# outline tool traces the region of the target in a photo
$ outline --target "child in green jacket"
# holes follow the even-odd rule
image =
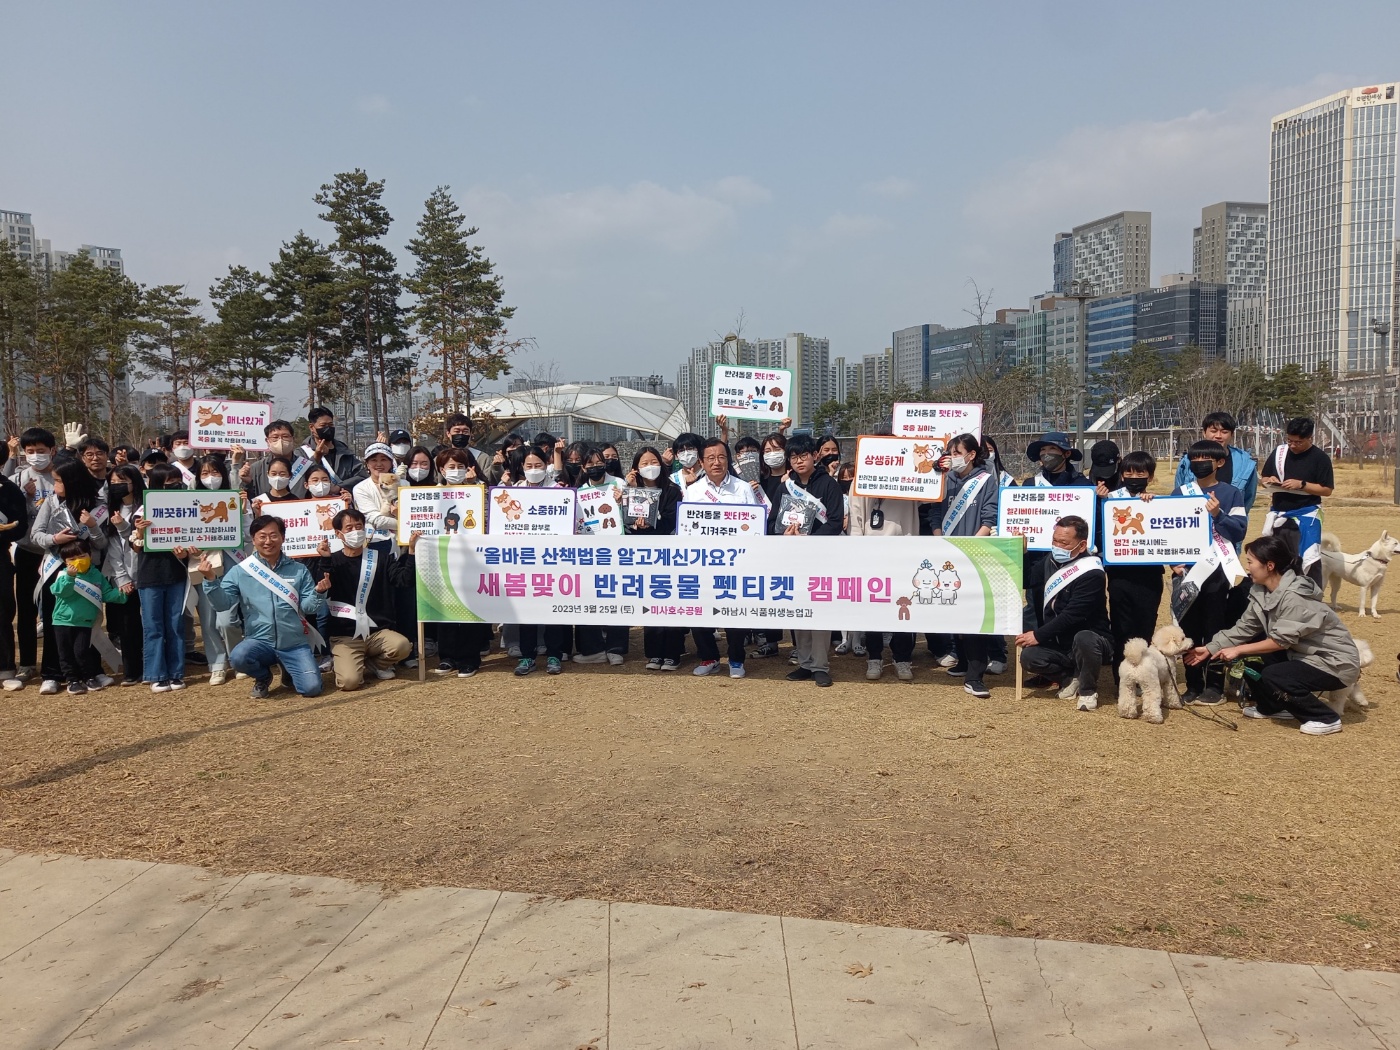
[[[89,543],[81,538],[60,546],[56,554],[64,559],[66,568],[56,576],[50,588],[55,600],[52,622],[61,671],[71,695],[103,688],[97,680],[85,681],[83,675],[91,645],[91,632],[103,603],[125,603],[127,596],[92,564]]]

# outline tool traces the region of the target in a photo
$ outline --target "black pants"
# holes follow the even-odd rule
[[[1113,674],[1116,683],[1118,679],[1118,670],[1123,658],[1125,644],[1128,639],[1138,637],[1150,641],[1155,628],[1164,587],[1162,567],[1111,566],[1106,569],[1109,600],[1110,623],[1113,641]]]
[[[36,628],[39,613],[33,595],[38,579],[38,572],[43,555],[17,547],[15,553],[15,581],[14,586],[17,623],[18,661],[20,666],[33,667],[37,665],[38,638]]]
[[[613,653],[625,655],[629,648],[629,628],[625,625],[579,625],[574,632],[580,655],[591,655],[601,652]]]
[[[1316,696],[1316,692],[1327,691],[1343,688],[1344,683],[1333,675],[1301,660],[1290,659],[1287,651],[1265,654],[1260,682],[1251,685],[1251,697],[1262,714],[1269,715],[1285,709],[1301,722],[1315,721],[1329,724],[1341,721],[1336,712]]]
[[[1021,651],[1021,664],[1026,672],[1043,676],[1058,681],[1065,681],[1070,674],[1077,675],[1079,696],[1095,694],[1102,664],[1113,657],[1113,640],[1090,630],[1081,630],[1073,637],[1072,651],[1066,652],[1041,645],[1027,647]]]
[[[477,670],[480,666],[482,649],[489,644],[492,629],[489,623],[462,622],[439,623],[438,639],[439,659],[449,662],[459,670]],[[416,621],[413,628],[416,634]]]
[[[1223,569],[1218,568],[1205,581],[1196,599],[1183,615],[1180,622],[1181,629],[1197,645],[1206,645],[1216,633],[1231,624],[1228,618],[1228,598],[1231,587]],[[1224,692],[1226,664],[1213,660],[1206,663],[1186,666],[1185,678],[1188,691],[1199,693],[1208,686]]]
[[[980,635],[958,635],[957,642],[962,662],[966,669],[965,682],[969,684],[982,684],[988,661],[988,636]]]
[[[86,683],[89,679],[87,674],[91,648],[91,628],[60,625],[53,625],[52,630],[60,666],[61,679],[71,684]]]
[[[702,662],[718,662],[720,654],[715,628],[693,628],[692,632],[696,647],[698,659]],[[725,629],[729,663],[742,664],[745,659],[745,646],[748,632],[740,629]]]
[[[523,656],[528,659],[535,659],[541,633],[546,651],[546,658],[560,659],[570,644],[569,636],[572,632],[570,627],[556,624],[544,625],[522,624],[519,628],[520,645]],[[440,624],[439,645],[441,653],[442,637]]]
[[[119,645],[122,654],[123,678],[129,681],[141,681],[143,677],[143,660],[144,638],[138,589],[127,596],[126,604],[110,604],[106,606],[108,635]]]
[[[7,672],[16,669],[14,623],[16,611],[15,569],[9,558],[8,547],[0,551],[0,671]],[[31,622],[31,634],[33,629]]]
[[[677,627],[644,627],[643,632],[644,653],[647,660],[672,660],[678,662],[683,654],[685,646],[685,629]]]
[[[62,675],[52,620],[55,600],[47,585],[40,592],[40,608],[42,619],[43,643],[40,671],[41,680],[60,680]]]
[[[907,663],[912,661],[916,638],[915,633],[905,632],[891,632],[889,647],[894,663]],[[864,644],[870,661],[882,659],[885,646],[882,632],[872,631],[864,634]]]

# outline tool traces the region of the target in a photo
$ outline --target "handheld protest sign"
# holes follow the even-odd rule
[[[1051,548],[1055,523],[1062,518],[1073,515],[1084,518],[1089,528],[1088,546],[1094,547],[1096,532],[1095,514],[1096,490],[1089,486],[1047,487],[1024,486],[1002,488],[999,494],[997,535],[1010,537],[1019,536],[1025,538],[1027,550],[1047,551]]]
[[[169,551],[179,547],[191,547],[203,550],[225,550],[241,547],[245,538],[240,492],[232,490],[150,489],[146,491],[143,505],[145,518],[152,523],[144,532],[144,549],[148,551]]]
[[[267,446],[264,428],[271,422],[273,409],[271,403],[196,398],[189,402],[188,422],[189,442],[192,447],[208,449],[230,449],[234,444],[251,451],[267,451]]]
[[[576,503],[575,490],[561,487],[518,487],[493,487],[488,494],[488,534],[496,536],[573,536],[575,527]]]
[[[1148,502],[1132,498],[1102,500],[1103,560],[1108,565],[1168,565],[1195,564],[1210,555],[1213,549],[1209,514],[1206,509],[1207,499],[1197,496],[1160,496]]]
[[[793,403],[793,374],[791,370],[776,368],[758,368],[738,365],[716,364],[713,368],[711,387],[710,413],[712,417],[723,415],[737,419],[755,419],[776,422],[788,417]]]
[[[398,524],[397,543],[406,547],[415,531],[424,537],[457,534],[483,534],[486,529],[485,488],[480,485],[456,486],[400,486],[398,493]]]
[[[348,506],[346,500],[339,498],[278,501],[264,500],[257,504],[258,513],[277,517],[283,521],[285,529],[283,553],[294,559],[315,557],[320,543],[323,539],[328,540],[332,551],[343,549],[343,544],[333,533],[333,518]]]
[[[851,494],[857,496],[935,502],[943,499],[945,475],[936,469],[937,462],[944,455],[947,438],[942,437],[920,440],[901,437],[862,437],[857,440],[854,478]]]
[[[892,407],[892,432],[895,436],[925,438],[931,438],[943,435],[954,436],[964,433],[971,433],[981,441],[982,412],[983,406],[979,403],[913,403],[897,402]]]
[[[766,531],[766,507],[752,504],[720,504],[704,502],[682,502],[677,505],[676,535],[699,537],[746,537],[763,535]]]

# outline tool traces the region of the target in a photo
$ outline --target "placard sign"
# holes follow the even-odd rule
[[[577,503],[577,533],[587,535],[620,535],[624,533],[622,504],[624,487],[619,484],[595,488],[591,487],[574,490]]]
[[[677,519],[676,534],[680,536],[705,537],[744,537],[762,535],[766,532],[767,509],[763,506],[750,504],[719,504],[692,502],[682,502],[677,505]]]
[[[457,534],[483,534],[486,528],[485,487],[478,485],[457,486],[400,486],[398,490],[398,523],[397,542],[406,547],[414,531],[424,537]]]
[[[1088,486],[1073,486],[1057,488],[1028,486],[1002,488],[999,496],[998,535],[1010,537],[1025,536],[1027,549],[1045,551],[1051,549],[1055,522],[1072,514],[1082,517],[1089,525],[1089,546],[1094,546],[1096,528],[1095,517],[1096,490]]]
[[[904,500],[941,501],[944,493],[944,475],[936,469],[937,462],[944,455],[946,438],[913,439],[902,437],[858,437],[855,464],[855,474],[851,495]]]
[[[281,518],[286,528],[283,553],[292,558],[316,557],[318,546],[323,539],[327,540],[332,551],[343,550],[343,542],[334,535],[333,522],[336,515],[348,505],[346,500],[337,498],[278,501],[264,500],[257,503],[257,512]]]
[[[892,433],[898,436],[925,438],[943,436],[953,437],[963,433],[973,433],[980,442],[983,405],[979,403],[895,403],[892,407]]]
[[[575,490],[561,487],[539,487],[519,486],[491,488],[488,494],[487,534],[497,536],[573,536],[575,524]]]
[[[249,451],[267,451],[267,446],[264,428],[272,419],[272,407],[271,403],[207,399],[192,399],[189,404],[188,426],[190,446],[197,448],[227,449],[236,444]]]
[[[791,370],[719,364],[713,367],[711,387],[710,416],[725,415],[732,418],[778,421],[789,416],[792,403],[793,375]]]
[[[235,490],[150,489],[145,492],[143,507],[144,517],[151,523],[144,532],[144,546],[147,551],[170,551],[177,547],[191,547],[202,550],[234,549],[242,546],[244,539],[241,493]]]
[[[1207,499],[1196,496],[1159,496],[1148,502],[1130,498],[1104,500],[1102,509],[1103,559],[1107,565],[1165,565],[1194,564],[1212,551],[1210,516],[1206,509]]]

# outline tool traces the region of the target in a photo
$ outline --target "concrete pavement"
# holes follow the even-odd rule
[[[862,1048],[1123,1048],[1400,1050],[1400,975],[1287,964],[1251,963],[1127,948],[975,935],[964,940],[932,932],[467,889],[428,888],[387,895],[372,887],[326,878],[255,874],[229,877],[182,866],[0,852],[0,1046],[7,1050],[74,1048],[263,1050],[326,1047],[636,1050],[655,1047]]]

